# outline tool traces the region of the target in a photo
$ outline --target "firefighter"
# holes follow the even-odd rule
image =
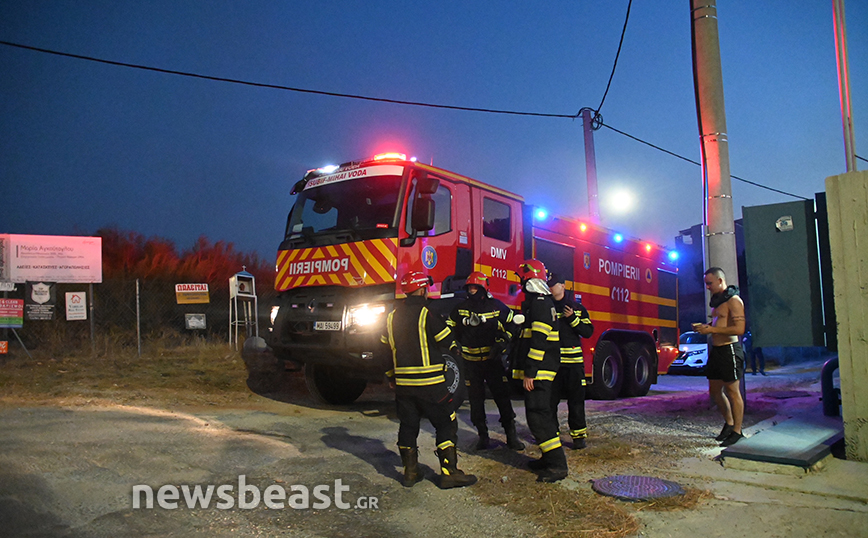
[[[586,383],[581,338],[588,338],[593,335],[594,328],[587,311],[583,306],[565,295],[565,278],[553,272],[548,281],[557,313],[561,364],[553,384],[552,399],[553,412],[556,418],[561,396],[566,391],[568,406],[568,424],[573,449],[582,449],[586,448],[587,428],[585,409],[585,389]]]
[[[513,378],[522,380],[525,396],[527,424],[542,452],[541,459],[529,461],[528,466],[539,474],[539,482],[556,482],[568,476],[567,460],[559,437],[557,418],[553,415],[551,405],[553,382],[560,364],[560,350],[557,326],[557,314],[546,279],[546,268],[540,260],[530,259],[521,263],[518,272],[526,298],[522,306],[524,318],[513,363]]]
[[[395,389],[397,413],[400,423],[398,437],[398,445],[404,470],[403,485],[409,487],[422,480],[418,465],[417,439],[422,418],[427,418],[435,428],[437,449],[441,470],[440,488],[446,489],[471,485],[477,481],[477,477],[465,473],[457,468],[457,423],[445,377],[445,364],[439,347],[446,349],[455,345],[451,331],[442,319],[427,309],[427,293],[431,278],[420,272],[408,272],[401,280],[402,291],[408,296],[387,317],[386,327],[380,341],[390,348],[394,367],[386,373]]]
[[[501,357],[507,342],[512,338],[513,326],[513,313],[503,302],[490,296],[488,292],[488,278],[483,272],[473,272],[468,276],[465,286],[467,298],[453,309],[446,323],[453,329],[455,336],[461,347],[471,412],[471,421],[478,431],[477,451],[491,447],[485,412],[485,388],[487,383],[500,414],[500,422],[504,429],[508,448],[515,450],[523,450],[524,446],[516,434],[515,415],[511,404],[509,384]]]

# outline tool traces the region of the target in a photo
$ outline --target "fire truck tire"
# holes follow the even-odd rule
[[[465,381],[461,360],[454,357],[450,354],[444,352],[443,357],[446,366],[445,375],[447,387],[452,397],[452,407],[454,411],[458,410],[465,400],[467,391]]]
[[[305,384],[316,402],[321,404],[346,405],[355,402],[365,389],[367,384],[366,380],[346,377],[339,368],[310,363],[306,363],[304,369]]]
[[[614,400],[619,396],[624,382],[624,373],[622,357],[617,345],[612,342],[603,340],[597,343],[594,355],[593,374],[593,382],[588,388],[588,394],[592,399],[605,400]]]
[[[627,344],[624,348],[624,382],[622,388],[622,395],[628,397],[633,397],[644,396],[649,392],[652,381],[652,363],[651,354],[646,346],[637,342],[633,342]]]

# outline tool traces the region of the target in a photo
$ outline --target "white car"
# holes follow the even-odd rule
[[[681,334],[679,341],[679,356],[673,361],[668,370],[668,374],[676,374],[703,375],[708,359],[708,344],[707,340],[708,336],[695,332],[690,331]]]

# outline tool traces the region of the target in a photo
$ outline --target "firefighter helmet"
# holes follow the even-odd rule
[[[401,282],[402,291],[408,295],[416,291],[421,288],[430,286],[433,283],[431,277],[421,272],[414,271],[405,274],[402,279]]]
[[[544,282],[547,278],[547,271],[544,265],[540,260],[534,259],[529,259],[522,262],[519,266],[517,273],[520,279],[523,281],[533,278],[542,279]]]
[[[488,278],[483,272],[475,271],[468,276],[465,286],[474,285],[480,286],[487,292],[489,288],[489,283]]]

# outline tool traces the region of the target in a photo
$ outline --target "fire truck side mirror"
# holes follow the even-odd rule
[[[419,231],[431,231],[434,227],[435,205],[433,200],[429,197],[419,197],[414,200],[411,225],[414,230]]]
[[[439,187],[440,181],[436,178],[429,177],[426,172],[420,171],[415,171],[414,173],[416,178],[417,192],[422,195],[430,195],[435,193]]]
[[[290,194],[293,195],[297,194],[302,191],[305,188],[307,181],[304,179],[297,181],[293,187]]]

